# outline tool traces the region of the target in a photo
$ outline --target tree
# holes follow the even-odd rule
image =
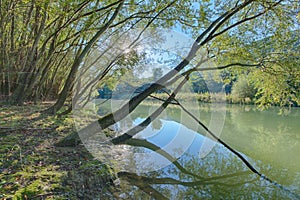
[[[103,25],[94,35],[87,43],[85,47],[83,49],[76,57],[72,65],[71,70],[66,81],[64,85],[64,87],[60,94],[58,99],[55,104],[46,111],[46,112],[53,113],[55,114],[59,109],[63,107],[64,102],[65,102],[74,83],[78,69],[82,61],[99,38],[109,27],[114,21],[118,15],[123,5],[124,1],[119,1],[115,10],[111,17],[109,19],[107,23],[103,24]]]
[[[281,1],[275,2],[266,2],[246,1],[246,2],[234,4],[231,8],[226,7],[229,5],[221,5],[225,11],[217,18],[212,20],[211,24],[197,37],[188,54],[173,70],[166,74],[148,88],[133,98],[120,108],[113,113],[107,115],[92,123],[80,131],[87,134],[86,137],[94,134],[99,131],[99,124],[102,130],[122,119],[134,110],[136,106],[140,104],[147,97],[157,90],[161,89],[163,85],[168,85],[177,81],[180,77],[176,75],[184,69],[189,64],[194,61],[200,48],[210,44],[213,39],[229,34],[228,32],[233,32],[237,26],[238,27],[245,23],[253,21],[266,13],[278,11],[278,7],[285,6],[285,4],[281,5]],[[261,62],[254,61],[257,64],[246,64],[234,63],[222,67],[212,68],[198,68],[204,63],[199,63],[193,68],[181,74],[184,76],[189,75],[193,71],[201,70],[200,71],[217,69],[221,69],[236,65],[241,66],[260,66]],[[245,60],[250,61],[254,59],[250,57]],[[228,54],[224,49],[225,55]],[[237,34],[240,38],[240,33]]]
[[[126,132],[116,137],[106,139],[113,145],[125,144],[130,145],[139,145],[142,141],[137,141],[134,137],[137,133],[145,129],[169,104],[173,103],[180,106],[186,112],[209,133],[215,139],[236,155],[250,170],[259,176],[276,185],[277,183],[264,176],[254,167],[239,153],[219,138],[212,132],[196,117],[190,113],[176,100],[176,96],[188,79],[191,73],[197,71],[205,71],[225,69],[234,66],[239,66],[246,69],[240,71],[250,72],[252,68],[257,68],[261,69],[265,64],[269,62],[265,57],[255,53],[255,48],[250,48],[254,41],[248,41],[250,35],[246,32],[242,35],[240,31],[250,24],[252,26],[260,22],[259,18],[264,15],[272,13],[277,13],[281,8],[291,4],[285,2],[281,5],[281,1],[270,2],[260,1],[249,1],[241,2],[237,1],[232,5],[221,5],[223,13],[213,19],[206,29],[198,36],[187,55],[173,70],[167,73],[146,89],[139,94],[131,98],[128,102],[124,104],[118,109],[93,122],[79,131],[82,140],[85,143],[98,132],[100,132],[109,126],[123,119],[128,115],[143,101],[153,93],[167,85],[176,84],[175,88],[168,96],[158,108],[154,110],[151,114],[140,123]],[[225,64],[215,67],[204,67],[207,61],[212,59],[219,63],[225,60],[223,56],[231,60],[226,60]],[[205,46],[212,50],[208,52],[208,58],[196,57],[199,50]],[[227,45],[223,45],[230,41],[235,43]],[[236,51],[234,47],[243,44]],[[279,16],[280,19],[289,20]],[[261,37],[264,35],[257,34]],[[222,46],[216,45],[221,43]],[[248,51],[245,50],[247,46]]]
[[[260,108],[267,108],[272,105],[276,105],[282,107],[287,106],[287,107],[300,105],[300,100],[299,77],[300,73],[299,62],[299,58],[297,55],[299,51],[299,34],[295,35],[296,33],[293,31],[286,33],[286,36],[280,35],[283,37],[287,37],[284,43],[282,39],[279,39],[274,36],[265,39],[273,45],[268,45],[270,53],[266,54],[266,58],[269,62],[265,62],[263,69],[257,69],[250,72],[249,77],[258,91],[256,95],[257,99],[257,103],[259,104]]]
[[[200,74],[192,73],[191,76],[190,80],[192,84],[193,90],[196,93],[202,93],[209,92],[208,88],[206,84],[206,82],[202,75]]]
[[[34,1],[25,2],[17,1],[1,1],[1,24],[2,28],[0,38],[2,47],[1,60],[1,87],[1,93],[10,96],[10,102],[16,104],[21,104],[27,100],[44,98],[50,93],[60,93],[59,101],[50,109],[53,112],[58,109],[64,100],[67,92],[69,97],[72,80],[76,71],[76,67],[89,51],[95,40],[99,41],[99,36],[105,34],[102,38],[104,40],[114,33],[125,29],[131,26],[138,26],[140,22],[144,23],[148,18],[156,9],[156,5],[152,3],[148,5],[141,2],[137,3],[132,2],[125,5],[126,9],[131,10],[128,14],[124,9],[113,16],[112,11],[123,1],[107,2],[103,1],[95,3],[86,1],[82,2],[75,1],[71,2],[48,2],[42,3]],[[60,88],[54,88],[52,84],[59,85],[61,83],[67,86]],[[48,92],[49,88],[58,89]],[[75,62],[70,63],[71,59]],[[111,21],[107,20],[111,17]]]
[[[295,86],[299,83],[295,75],[299,74],[299,68],[296,63],[298,59],[296,55],[299,50],[299,23],[297,20],[297,15],[293,7],[294,2],[290,2],[285,5],[292,11],[285,15],[283,10],[277,10],[273,12],[266,13],[265,15],[261,16],[261,20],[254,20],[241,26],[236,30],[230,34],[224,34],[213,41],[215,47],[211,50],[210,54],[215,55],[217,63],[240,62],[247,62],[252,63],[257,62],[261,63],[261,67],[241,68],[226,69],[231,75],[226,80],[230,82],[235,81],[236,77],[247,75],[247,82],[252,83],[257,91],[256,95],[257,103],[260,108],[266,108],[271,105],[288,106],[294,106],[298,104],[299,100],[299,93]],[[226,51],[222,50],[224,48],[228,49]],[[292,84],[285,84],[288,82]],[[218,56],[220,54],[223,56]]]
[[[98,37],[93,37],[87,44],[79,55],[80,60],[79,58],[78,62],[76,57],[73,65],[69,75],[66,81],[57,101],[53,106],[46,110],[46,112],[54,114],[61,109],[65,102],[73,87],[78,68],[83,60],[87,54],[91,49],[96,42],[96,40],[100,40],[100,36],[104,35],[105,40],[109,40],[109,34],[116,34],[115,31],[117,31],[117,34],[122,34],[126,31],[128,24],[132,23],[130,28],[142,26],[143,28],[141,33],[151,25],[155,27],[156,26],[156,19],[166,11],[170,7],[176,2],[175,1],[171,2],[168,2],[164,5],[155,5],[157,4],[144,5],[140,3],[126,5],[134,12],[128,14],[122,11],[115,13],[111,19],[94,35]],[[92,81],[101,81],[107,74],[118,60],[122,60],[122,55],[120,54],[112,62],[108,64],[104,72]],[[117,2],[110,4],[116,6]],[[138,10],[142,7],[145,10]],[[153,16],[149,17],[151,14],[155,14]],[[110,6],[105,7],[110,9]],[[176,9],[175,12],[179,12]],[[89,85],[93,85],[90,82]],[[123,2],[122,0],[118,2]],[[94,86],[97,84],[93,84]]]
[[[255,97],[256,91],[254,87],[253,82],[252,84],[244,74],[244,76],[240,75],[238,78],[238,79],[234,84],[232,88],[232,92],[231,93],[233,97],[238,99],[243,102],[245,102],[245,99],[248,98],[251,100]]]
[[[82,34],[90,28],[84,28],[80,30],[78,26],[78,20],[88,17],[92,14],[87,13],[83,16],[78,15],[87,6],[87,2],[81,3],[76,2],[68,4],[64,3],[45,2],[27,1],[29,2],[15,1],[1,1],[1,19],[3,27],[0,40],[5,47],[2,52],[2,57],[7,64],[0,65],[8,68],[3,72],[10,84],[10,99],[11,103],[21,104],[26,100],[31,99],[34,93],[34,89],[40,91],[44,91],[40,88],[45,87],[47,75],[51,75],[52,72],[58,72],[52,68],[57,66],[56,58],[62,57],[66,57],[66,51],[70,57],[70,49],[76,54],[76,49],[80,44],[78,36],[79,32]],[[64,68],[64,62],[61,62],[59,68]],[[78,5],[78,9],[73,8]],[[58,78],[57,82],[62,81]]]

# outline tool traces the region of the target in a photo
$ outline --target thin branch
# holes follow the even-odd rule
[[[232,63],[227,65],[215,67],[201,68],[194,68],[194,71],[205,71],[220,70],[228,68],[235,66],[244,67],[258,67],[262,65],[261,62],[260,63],[254,64],[250,64],[236,63]]]
[[[213,35],[219,28],[235,14],[245,7],[252,3],[255,0],[248,0],[238,6],[236,6],[229,11],[223,14],[214,25],[213,27],[209,27],[212,29],[208,36],[200,43],[200,39],[198,42],[200,47],[207,43],[214,38]],[[210,31],[209,29],[208,33]],[[199,39],[198,37],[197,40]]]
[[[124,23],[130,20],[135,19],[141,19],[154,18],[152,17],[142,16],[142,14],[147,15],[145,14],[149,14],[155,11],[155,9],[153,9],[148,11],[142,12],[138,12],[133,14],[128,17],[127,17],[123,20],[111,25],[110,28],[113,28],[119,26],[119,25]]]
[[[275,4],[267,8],[263,11],[257,14],[250,17],[247,17],[235,23],[221,31],[212,35],[212,37],[216,37],[220,35],[237,26],[243,23],[254,19],[264,14],[270,10],[270,9],[275,7],[283,0],[276,2]]]
[[[142,122],[125,133],[119,136],[112,139],[111,142],[114,144],[120,144],[131,138],[138,133],[143,130],[155,119],[159,116],[172,101],[172,99],[176,96],[179,91],[187,81],[189,79],[185,78],[184,79],[177,87],[172,93],[167,100],[150,115]]]
[[[153,95],[150,95],[148,96],[152,98],[163,102],[167,100],[160,98]],[[178,104],[174,102],[170,102],[170,104],[177,105],[178,105]]]
[[[121,0],[117,1],[105,6],[93,11],[83,14],[83,16],[79,16],[75,17],[74,16],[82,10],[89,2],[89,1],[84,2],[73,14],[62,26],[60,26],[58,30],[57,30],[49,36],[46,40],[46,43],[52,37],[59,33],[62,30],[73,22],[78,20],[83,17],[85,17],[89,15],[93,14],[100,11],[105,10],[112,7],[116,5],[118,5],[124,0]]]
[[[177,0],[174,0],[165,7],[158,12],[147,24],[139,34],[135,40],[133,41],[131,45],[129,45],[129,48],[131,48],[135,43],[136,42],[138,41],[147,28],[151,27],[150,26],[159,16],[160,15],[166,10],[174,4]]]
[[[251,164],[244,156],[230,146],[221,139],[215,134],[204,124],[196,117],[183,106],[182,105],[177,99],[174,99],[183,110],[185,112],[191,117],[201,126],[218,142],[223,145],[223,146],[229,150],[239,158],[252,172],[256,174],[263,179],[271,183],[277,187],[286,191],[298,197],[300,197],[300,196],[291,191],[287,188],[283,187],[282,185],[262,174],[253,166]]]

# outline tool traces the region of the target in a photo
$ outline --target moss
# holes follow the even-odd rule
[[[31,105],[30,106],[12,107],[7,107],[1,108],[1,118],[5,118],[9,131],[0,129],[0,199],[75,199],[82,198],[88,195],[92,196],[96,194],[101,199],[108,192],[107,188],[113,175],[112,171],[100,162],[93,160],[93,158],[84,147],[80,145],[69,147],[55,147],[54,144],[62,138],[75,132],[71,118],[67,116],[59,118],[52,116],[40,117],[38,111],[45,108]]]
[[[42,183],[41,180],[37,180],[35,181],[24,188],[19,188],[21,189],[17,190],[13,198],[13,200],[17,200],[28,199],[34,198],[36,195],[41,193],[42,191],[42,186],[41,188]]]
[[[55,146],[60,147],[72,147],[76,146],[81,143],[81,141],[77,132],[72,132],[72,133],[65,137],[55,144]]]

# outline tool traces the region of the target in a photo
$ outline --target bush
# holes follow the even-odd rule
[[[244,76],[240,76],[238,80],[234,84],[232,88],[231,98],[233,103],[235,103],[239,102],[244,103],[247,101],[247,103],[251,102],[254,98],[256,93],[256,90],[253,84]]]

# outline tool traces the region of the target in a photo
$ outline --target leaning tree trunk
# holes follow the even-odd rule
[[[124,1],[121,1],[113,14],[108,22],[102,26],[98,32],[96,32],[96,33],[88,43],[80,54],[75,60],[72,66],[71,70],[67,79],[65,83],[62,91],[59,95],[59,97],[55,104],[46,110],[45,109],[45,113],[50,114],[56,114],[63,106],[68,96],[68,95],[72,89],[76,78],[77,72],[81,62],[82,62],[84,58],[93,46],[94,44],[98,39],[109,27],[115,19],[117,16],[123,5]]]
[[[69,94],[73,87],[76,76],[78,69],[79,65],[80,65],[80,61],[78,60],[77,62],[74,63],[68,77],[64,85],[63,89],[59,95],[59,96],[55,104],[46,110],[45,109],[45,113],[50,114],[55,114],[63,107],[66,100],[69,95]]]

